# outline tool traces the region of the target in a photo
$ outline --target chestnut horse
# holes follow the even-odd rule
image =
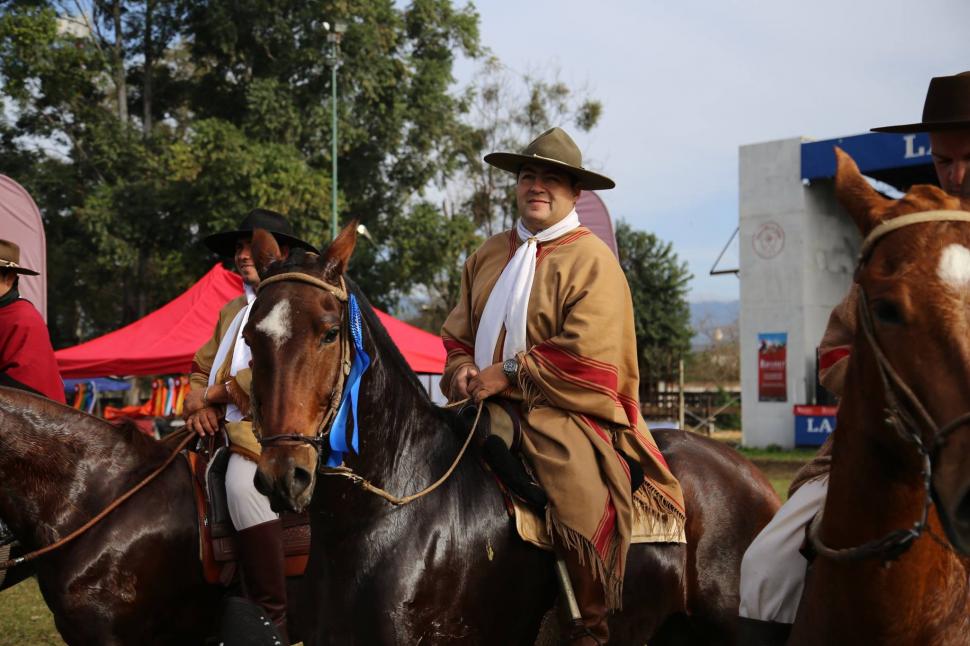
[[[812,538],[819,552],[809,576],[789,644],[967,644],[970,633],[970,474],[970,265],[970,213],[947,212],[900,219],[915,213],[961,209],[961,201],[932,186],[916,186],[896,202],[880,196],[865,181],[852,159],[837,149],[836,194],[866,239],[855,279],[860,291],[859,318],[835,434],[829,491],[821,519],[813,525]]]
[[[158,477],[79,537],[29,563],[15,567],[32,569],[61,636],[67,644],[113,645],[122,644],[201,644],[217,632],[224,589],[205,583],[199,558],[198,523],[191,478],[185,459],[178,457]],[[71,533],[152,472],[168,458],[172,449],[141,434],[131,426],[120,428],[92,416],[25,391],[0,387],[0,515],[26,551],[40,549]],[[291,595],[298,596],[297,579],[290,582]]]
[[[283,262],[274,238],[257,229],[252,248],[263,279],[244,334],[253,354],[253,412],[264,442],[256,484],[280,508],[301,509],[309,504],[312,527],[311,555],[306,574],[317,624],[309,644],[532,644],[556,593],[553,557],[516,537],[502,495],[491,476],[474,456],[465,456],[439,488],[407,505],[395,506],[340,476],[317,476],[319,435],[341,390],[339,375],[347,360],[347,295],[337,286],[351,283],[342,276],[356,240],[353,224],[345,228],[322,257],[293,255]],[[612,618],[610,628],[614,644],[733,644],[740,562],[744,549],[775,512],[779,499],[761,474],[733,449],[682,430],[656,432],[655,437],[686,496],[688,544],[635,544],[628,555],[622,612]],[[453,464],[468,431],[452,411],[435,407],[358,289],[348,288],[361,309],[363,346],[373,362],[359,385],[359,451],[345,454],[345,465],[369,481],[397,495],[410,494],[429,485]]]

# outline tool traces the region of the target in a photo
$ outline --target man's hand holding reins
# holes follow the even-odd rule
[[[219,428],[219,416],[216,410],[213,406],[206,406],[189,415],[186,419],[186,428],[202,437],[215,434]]]
[[[509,379],[504,373],[502,363],[495,363],[480,371],[476,370],[476,374],[468,380],[467,390],[468,396],[472,397],[476,403],[480,402],[489,397],[503,392],[511,386]],[[460,372],[460,368],[456,378]]]
[[[458,401],[470,397],[469,380],[478,375],[479,371],[477,367],[472,362],[458,367],[452,380],[452,386],[451,401]]]

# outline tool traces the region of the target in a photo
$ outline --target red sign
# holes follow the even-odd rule
[[[759,401],[787,401],[786,359],[787,333],[759,333],[758,363],[758,385]]]

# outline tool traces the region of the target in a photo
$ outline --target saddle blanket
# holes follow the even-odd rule
[[[684,524],[677,518],[672,518],[669,523],[635,504],[631,543],[658,543],[663,542],[686,543]],[[552,551],[552,544],[547,529],[545,518],[540,517],[534,510],[510,496],[512,504],[512,511],[517,532],[522,539],[544,550]]]

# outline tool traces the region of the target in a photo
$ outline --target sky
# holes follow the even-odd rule
[[[738,225],[738,148],[743,145],[801,136],[818,140],[866,132],[871,127],[918,121],[930,77],[970,70],[970,0],[640,0],[558,1],[477,0],[482,43],[510,69],[518,72],[559,71],[561,80],[586,90],[603,103],[604,111],[598,126],[588,134],[562,123],[583,151],[585,165],[613,177],[618,188],[600,193],[612,216],[670,242],[693,274],[688,298],[691,302],[738,299],[739,281],[734,275],[708,276],[712,265]],[[455,68],[459,84],[467,84],[477,68],[473,62],[461,61]],[[718,267],[737,267],[737,240]]]

